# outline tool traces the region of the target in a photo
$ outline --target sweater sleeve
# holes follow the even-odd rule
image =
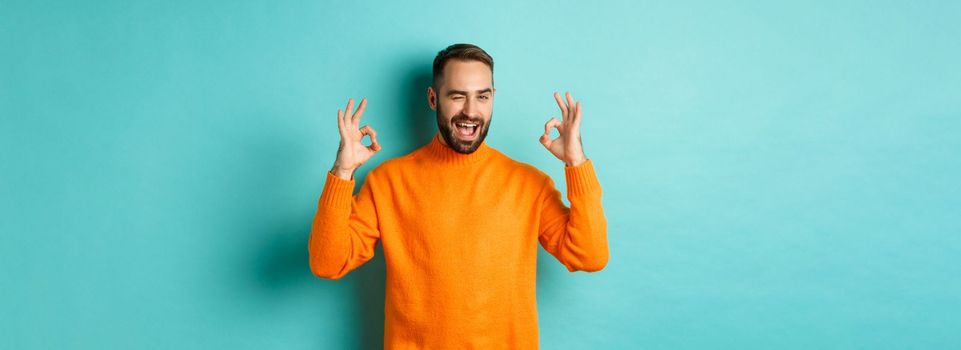
[[[336,280],[373,258],[376,245],[380,237],[371,186],[371,175],[367,179],[357,195],[352,197],[355,181],[342,179],[328,172],[326,176],[326,182],[319,200],[317,211],[313,220],[308,244],[309,262],[312,273],[321,278]]]
[[[540,197],[541,208],[538,239],[542,246],[571,272],[578,271],[596,272],[604,268],[608,262],[609,252],[607,237],[607,224],[601,204],[601,188],[595,173],[591,159],[577,166],[565,166],[568,199],[571,205],[569,209],[561,200],[561,196],[549,176]]]

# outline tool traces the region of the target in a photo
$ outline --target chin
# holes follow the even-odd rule
[[[482,138],[478,138],[472,141],[463,140],[456,138],[458,137],[452,133],[454,132],[449,132],[442,134],[445,136],[445,140],[451,149],[459,153],[466,154],[470,154],[476,151],[480,145],[483,140]]]
[[[442,136],[449,147],[455,151],[462,154],[470,154],[476,151],[485,139],[489,128],[489,123],[478,127],[478,130],[474,131],[476,133],[476,137],[472,140],[465,140],[458,137],[456,129],[445,123],[443,124],[439,124]]]

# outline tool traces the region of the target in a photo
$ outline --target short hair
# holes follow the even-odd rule
[[[451,45],[444,49],[438,52],[433,62],[433,74],[432,85],[436,90],[438,87],[438,82],[443,76],[443,71],[447,62],[451,59],[470,61],[479,61],[486,64],[490,68],[492,75],[492,84],[493,82],[493,58],[485,51],[476,45],[465,43],[460,43]]]

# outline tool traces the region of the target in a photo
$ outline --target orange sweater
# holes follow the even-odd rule
[[[532,166],[515,161],[484,143],[472,155],[459,154],[442,144],[438,133],[430,143],[407,155],[390,160],[371,170],[359,193],[352,197],[355,180],[346,181],[328,172],[309,240],[309,259],[312,272],[320,278],[338,279],[372,258],[378,241],[382,243],[386,262],[385,347],[391,349],[489,349],[500,348],[537,349],[539,344],[535,286],[537,241],[570,271],[598,271],[606,265],[609,255],[605,219],[601,205],[601,189],[590,160],[575,167],[564,167],[570,208],[564,205],[550,177]]]

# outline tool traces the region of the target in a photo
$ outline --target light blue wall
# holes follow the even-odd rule
[[[961,345],[961,156],[961,7],[958,2],[633,2],[349,2],[119,1],[2,1],[0,9],[0,349],[368,349],[382,346],[384,260],[379,256],[338,282],[314,278],[308,269],[306,243],[316,201],[337,148],[336,110],[350,97],[369,97],[366,121],[377,128],[384,150],[362,170],[425,144],[436,128],[423,96],[434,53],[452,42],[475,42],[494,55],[497,98],[489,144],[564,181],[562,165],[536,142],[544,122],[557,110],[550,93],[569,89],[584,103],[583,145],[599,171],[609,225],[611,264],[598,274],[569,273],[542,250],[538,280],[541,341],[544,349],[945,349]]]

